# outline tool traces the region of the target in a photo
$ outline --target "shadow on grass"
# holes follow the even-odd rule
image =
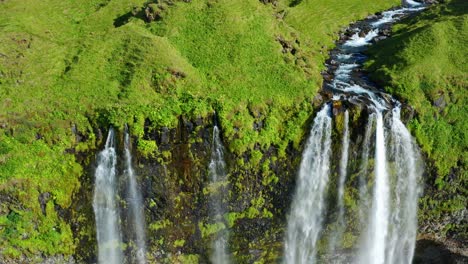
[[[139,9],[141,10],[133,10],[126,13],[114,19],[113,25],[117,28],[122,26],[128,23],[132,17],[143,20],[143,21],[147,22],[146,15],[145,17],[145,12],[143,8]]]

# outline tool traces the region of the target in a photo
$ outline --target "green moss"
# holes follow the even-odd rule
[[[180,247],[184,246],[186,241],[183,239],[178,239],[174,241],[174,247]]]
[[[173,1],[172,5],[157,6],[162,18],[149,24],[131,13],[147,5],[145,0],[106,1],[12,0],[2,2],[0,38],[0,192],[16,201],[0,214],[0,219],[8,224],[9,228],[0,230],[2,248],[8,246],[13,257],[18,253],[51,255],[58,254],[72,255],[77,242],[72,241],[69,224],[52,212],[44,215],[38,201],[39,193],[51,193],[46,210],[53,205],[68,209],[73,195],[78,190],[83,172],[73,155],[94,152],[105,136],[99,137],[95,131],[113,126],[121,132],[127,123],[136,140],[138,153],[147,158],[155,158],[160,162],[170,158],[169,152],[158,153],[158,145],[145,137],[145,129],[176,128],[182,114],[188,118],[206,117],[216,110],[219,117],[228,151],[238,156],[257,147],[252,157],[255,164],[244,164],[244,160],[236,159],[240,167],[260,165],[262,153],[272,145],[278,148],[279,157],[286,157],[286,148],[291,142],[297,149],[307,128],[303,128],[312,112],[311,100],[321,85],[320,71],[326,56],[326,50],[337,36],[336,32],[351,21],[376,11],[387,8],[399,1],[377,0],[303,1],[297,6],[289,6],[290,1],[280,0],[275,7],[255,1],[226,0],[214,1]],[[284,52],[278,40],[280,36],[293,45],[297,55]],[[267,207],[254,205],[250,215],[270,215]],[[278,181],[273,174],[266,174],[265,184]],[[164,222],[151,226],[155,230],[166,227]],[[231,227],[237,217],[245,217],[240,212],[229,221]],[[178,199],[177,210],[185,207]],[[7,221],[13,212],[19,216]],[[28,236],[20,240],[25,229]],[[355,12],[347,12],[351,6]]]
[[[137,149],[139,152],[140,153],[146,157],[155,157],[158,148],[155,141],[153,140],[149,140],[139,139],[138,142]]]
[[[164,220],[157,221],[149,224],[149,229],[153,231],[156,231],[167,227],[171,224],[169,220],[168,219],[164,219]]]
[[[217,222],[219,223],[209,224],[204,224],[200,222],[199,224],[199,228],[201,232],[202,236],[202,238],[206,238],[224,229],[225,229],[225,225],[223,223]]]
[[[189,255],[182,255],[177,257],[177,263],[186,264],[196,264],[200,263],[199,256],[197,255],[191,254]]]

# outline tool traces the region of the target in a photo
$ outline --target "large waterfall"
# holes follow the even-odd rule
[[[213,193],[211,194],[210,205],[211,216],[216,222],[222,226],[215,236],[213,243],[213,251],[210,258],[212,263],[217,264],[226,264],[230,263],[228,253],[227,255],[228,235],[228,231],[223,217],[227,210],[225,202],[226,196],[226,192],[222,189],[227,183],[226,165],[224,159],[224,149],[220,138],[218,125],[215,125],[213,129],[213,136],[211,160],[209,166],[210,186]]]
[[[119,225],[119,211],[116,203],[117,195],[116,171],[117,157],[115,147],[115,138],[113,129],[111,128],[108,135],[104,150],[99,153],[97,161],[98,163],[95,174],[95,184],[93,206],[95,214],[98,249],[98,260],[101,264],[106,263],[113,264],[122,263],[121,237]]]
[[[126,128],[124,141],[126,169],[125,170],[125,174],[128,178],[127,191],[127,197],[126,197],[128,209],[128,220],[131,224],[132,229],[134,236],[134,242],[136,247],[135,254],[136,254],[135,259],[133,263],[143,264],[146,263],[146,241],[144,211],[144,205],[142,197],[141,192],[138,187],[135,174],[132,165],[132,161],[130,141],[130,136],[128,132],[128,128]]]
[[[331,67],[334,77],[325,88],[332,92],[335,109],[331,110],[328,102],[316,115],[308,141],[304,151],[296,185],[296,189],[289,217],[285,239],[285,263],[295,264],[306,263],[343,263],[376,264],[411,263],[416,239],[417,222],[418,180],[422,173],[421,162],[418,150],[409,132],[400,119],[401,103],[381,91],[358,71],[367,57],[362,52],[378,36],[381,28],[408,14],[424,9],[418,2],[406,1],[405,7],[384,12],[380,18],[367,21],[369,29],[365,31],[359,26],[351,28],[352,36],[341,44],[333,51],[331,60],[335,66]],[[367,123],[364,130],[353,132],[358,140],[353,148],[362,152],[352,158],[349,153],[351,147],[349,126],[351,109],[362,107],[368,112]],[[333,115],[344,115],[341,142],[332,142]],[[327,205],[333,200],[326,198],[332,193],[336,193],[336,207]],[[332,148],[335,144],[341,147],[341,155],[332,154]],[[359,163],[351,173],[348,162],[352,159]],[[359,190],[347,193],[347,186]],[[328,185],[328,181],[337,183],[337,188]],[[336,208],[335,214],[329,212],[328,208]],[[345,204],[346,198],[355,200]],[[353,172],[357,179],[350,180]]]

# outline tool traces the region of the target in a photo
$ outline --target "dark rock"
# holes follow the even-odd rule
[[[450,249],[450,243],[444,243],[432,240],[426,239],[421,240],[417,241],[414,259],[413,262],[415,264],[464,264],[468,263],[468,257],[459,253],[455,252]],[[458,250],[460,250],[459,246],[456,246]]]
[[[283,49],[282,50],[283,53],[290,53],[293,48],[293,47],[291,42],[286,40],[283,36],[278,36],[276,39],[281,45]]]
[[[41,210],[44,216],[45,214],[46,216],[46,209],[47,203],[49,200],[51,196],[52,195],[48,192],[43,193],[39,194],[38,200],[40,204]]]
[[[317,94],[313,99],[312,101],[314,108],[318,108],[321,104],[322,106],[324,99],[323,101],[323,96],[321,94]]]
[[[254,130],[257,131],[261,130],[263,127],[263,121],[262,120],[254,122],[253,127]]]
[[[170,140],[170,133],[169,128],[165,127],[162,127],[161,130],[161,134],[160,138],[161,136],[160,142],[161,140],[161,144],[169,144]]]
[[[193,132],[194,128],[194,126],[192,122],[186,119],[183,119],[183,124],[186,129],[186,130],[189,134]]]
[[[446,104],[444,96],[443,95],[441,96],[437,99],[434,101],[433,105],[441,110],[443,110],[446,106]]]

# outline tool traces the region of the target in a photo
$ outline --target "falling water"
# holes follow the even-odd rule
[[[215,124],[213,131],[213,139],[211,159],[209,167],[209,174],[211,182],[211,186],[214,192],[211,198],[211,214],[216,220],[216,222],[224,225],[223,217],[226,212],[226,205],[223,203],[224,193],[221,188],[223,184],[226,184],[227,178],[225,167],[226,167],[224,159],[224,150],[219,133],[219,129]],[[224,226],[217,234],[213,242],[213,252],[210,259],[215,264],[226,264],[230,263],[227,252],[228,234],[228,229]]]
[[[334,79],[325,86],[333,93],[333,101],[345,101],[365,107],[369,113],[367,126],[364,133],[360,165],[356,174],[348,165],[348,159],[356,160],[356,157],[349,157],[349,112],[345,111],[345,122],[341,147],[341,157],[338,170],[337,213],[336,229],[331,222],[324,223],[324,215],[333,215],[326,212],[326,204],[327,186],[330,175],[331,143],[331,130],[330,103],[326,104],[314,120],[314,124],[304,152],[296,186],[296,190],[288,221],[285,246],[285,263],[291,264],[302,263],[323,263],[390,264],[411,263],[415,246],[417,223],[418,180],[422,176],[421,161],[417,148],[409,132],[400,119],[400,102],[382,92],[361,73],[360,69],[366,58],[362,53],[376,38],[384,25],[394,22],[408,14],[422,10],[426,6],[411,0],[405,0],[406,7],[383,12],[380,18],[366,21],[372,29],[363,33],[361,28],[350,28],[352,36],[346,41],[337,47],[330,60],[335,62],[329,68]],[[345,210],[344,201],[344,191],[348,182],[352,184],[354,180],[346,181],[348,170],[350,175],[358,175],[359,201],[356,209]],[[322,248],[327,238],[329,244],[328,255]],[[343,244],[344,230],[347,234],[347,245]],[[358,216],[361,222],[358,226],[354,223]],[[339,107],[333,110],[341,111]]]
[[[95,174],[95,184],[93,205],[95,216],[98,247],[98,260],[100,264],[117,264],[122,262],[121,237],[118,218],[119,214],[116,204],[116,169],[117,157],[116,157],[114,133],[112,127],[109,132],[104,150],[99,153],[97,161],[98,163]]]
[[[385,263],[385,252],[388,229],[389,213],[390,208],[389,193],[390,192],[387,165],[386,150],[384,132],[384,125],[382,113],[377,112],[376,121],[376,133],[375,156],[375,167],[374,171],[375,179],[373,195],[373,204],[370,214],[367,245],[365,250],[366,252],[362,257],[361,263],[368,263],[381,264]]]
[[[373,127],[375,120],[375,115],[371,114],[369,117],[365,132],[365,136],[364,137],[362,154],[361,158],[362,162],[360,167],[359,182],[359,200],[360,204],[359,211],[359,218],[361,221],[361,227],[365,227],[365,220],[367,211],[369,206],[368,197],[367,181],[368,173],[369,154],[370,148],[370,143],[372,132]]]
[[[285,248],[285,262],[298,264],[305,263],[314,263],[316,251],[316,242],[322,229],[323,216],[326,205],[324,197],[329,177],[331,149],[331,128],[332,120],[330,116],[330,107],[327,103],[314,119],[314,123],[304,152],[298,176],[297,187],[288,221]]]
[[[338,210],[337,225],[337,229],[335,233],[331,235],[329,246],[329,250],[333,253],[339,245],[342,238],[343,230],[345,225],[345,221],[344,216],[345,212],[343,199],[345,187],[345,183],[347,175],[349,144],[350,137],[349,132],[349,112],[346,110],[344,114],[344,125],[342,143],[342,149],[340,162],[339,173],[337,205]]]
[[[417,225],[417,203],[419,192],[417,183],[422,172],[421,161],[417,149],[409,132],[400,119],[400,107],[393,108],[391,132],[392,142],[391,140],[392,147],[390,156],[396,169],[393,176],[396,180],[396,188],[393,194],[393,200],[395,200],[395,205],[391,218],[392,226],[390,226],[389,243],[386,254],[389,257],[387,263],[411,263],[413,255],[415,244]]]
[[[124,142],[126,167],[125,172],[128,179],[128,195],[127,199],[128,207],[129,222],[132,223],[131,227],[134,232],[135,237],[136,251],[136,256],[135,262],[141,264],[146,263],[146,247],[145,240],[146,242],[145,228],[144,209],[144,205],[142,197],[141,192],[138,187],[135,174],[132,165],[132,161],[130,141],[130,137],[128,132],[128,128],[126,128]]]

